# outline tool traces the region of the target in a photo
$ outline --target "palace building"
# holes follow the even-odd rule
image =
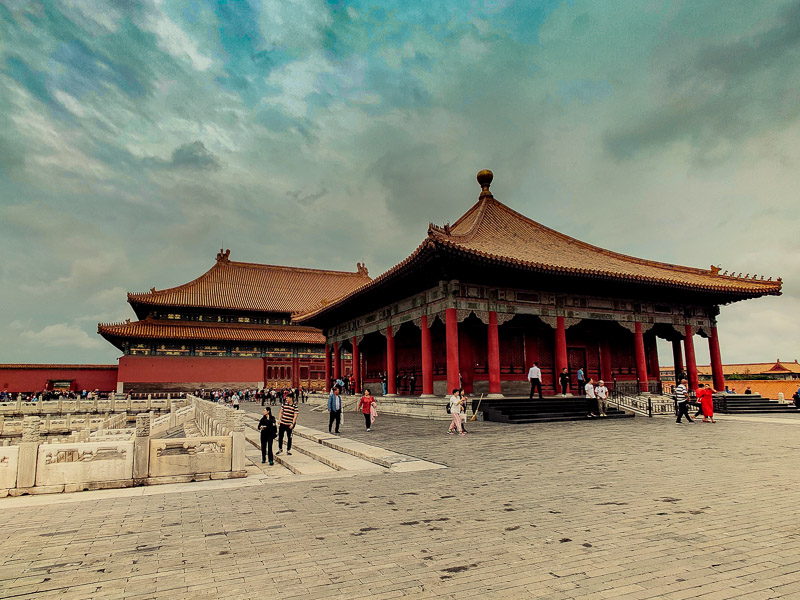
[[[735,276],[713,266],[707,270],[640,259],[593,246],[546,227],[518,213],[495,199],[490,189],[492,171],[482,171],[477,175],[481,190],[478,201],[452,225],[430,225],[426,237],[410,256],[383,274],[337,299],[295,316],[294,324],[322,328],[326,343],[324,380],[342,373],[344,356],[353,356],[354,375],[359,384],[378,383],[383,372],[388,372],[388,394],[409,394],[413,375],[417,394],[442,396],[461,384],[468,393],[484,393],[492,396],[528,394],[527,370],[536,361],[542,370],[545,393],[555,393],[558,373],[568,368],[574,393],[578,368],[585,367],[587,376],[642,392],[658,391],[660,377],[656,338],[671,340],[676,370],[687,373],[692,389],[698,382],[694,345],[698,337],[708,340],[715,388],[724,388],[716,321],[720,305],[781,292],[781,280]]]
[[[331,271],[230,261],[230,251],[221,250],[214,265],[204,274],[191,282],[168,289],[128,294],[128,301],[139,320],[98,325],[98,333],[122,351],[117,376],[117,391],[143,392],[161,390],[187,391],[200,388],[243,387],[304,387],[314,390],[326,389],[324,362],[324,335],[316,327],[292,323],[292,315],[332,302],[371,281],[366,268],[358,263],[356,272]],[[343,356],[342,373],[347,375],[351,367],[350,356]]]

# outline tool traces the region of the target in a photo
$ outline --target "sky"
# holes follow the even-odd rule
[[[302,0],[181,1],[175,0],[0,0],[0,362],[113,363],[120,353],[96,334],[97,323],[135,318],[125,293],[180,285],[206,272],[220,247],[230,248],[232,260],[354,271],[364,261],[374,277],[406,257],[425,237],[428,223],[453,222],[477,200],[476,171],[489,167],[496,175],[491,189],[497,199],[543,224],[598,246],[654,260],[784,278],[784,294],[723,306],[718,329],[724,363],[800,359],[800,204],[800,2],[463,0],[361,2]],[[697,338],[698,362],[708,362],[707,344]],[[661,364],[671,358],[662,345]]]

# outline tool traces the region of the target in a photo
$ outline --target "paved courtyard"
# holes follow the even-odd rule
[[[512,426],[473,422],[466,437],[447,436],[445,423],[381,416],[370,434],[364,431],[360,414],[347,413],[343,435],[450,467],[412,473],[380,473],[328,478],[284,477],[276,482],[231,481],[0,500],[0,596],[4,598],[354,598],[432,598],[729,599],[800,598],[800,417],[720,417],[717,424],[676,425],[671,419],[635,419]],[[326,430],[326,415],[302,408],[300,423]]]

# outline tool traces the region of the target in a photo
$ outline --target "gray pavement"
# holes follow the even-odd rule
[[[672,419],[634,419],[511,426],[491,423],[470,423],[467,437],[447,436],[445,423],[381,415],[368,434],[359,414],[347,413],[342,433],[346,437],[450,467],[409,473],[360,473],[343,478],[282,477],[261,485],[213,482],[111,494],[89,491],[58,502],[41,497],[0,500],[0,598],[28,598],[418,598],[683,599],[743,599],[800,598],[800,469],[800,418],[719,418],[717,424],[676,425]],[[327,415],[301,407],[300,424],[327,431]]]

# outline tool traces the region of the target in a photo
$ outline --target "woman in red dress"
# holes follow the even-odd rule
[[[701,383],[698,385],[697,398],[701,406],[701,410],[703,415],[703,422],[708,422],[715,423],[713,416],[714,412],[713,397],[714,390]]]
[[[363,414],[365,419],[366,431],[370,432],[373,418],[372,417],[372,412],[374,409],[375,398],[371,394],[370,389],[365,389],[363,397],[359,400],[358,407]]]

